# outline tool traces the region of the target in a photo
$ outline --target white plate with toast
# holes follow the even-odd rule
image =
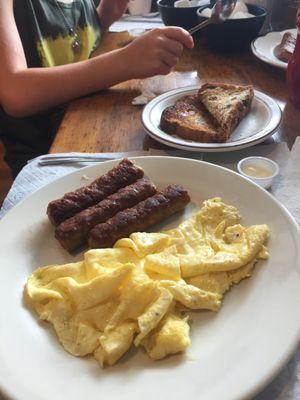
[[[184,150],[203,152],[226,152],[238,150],[258,144],[265,140],[274,133],[280,124],[282,115],[281,109],[275,100],[263,93],[255,90],[251,108],[247,115],[243,118],[226,143],[206,143],[189,140],[167,133],[162,130],[160,125],[162,112],[167,108],[174,105],[178,100],[187,95],[194,95],[199,91],[199,86],[191,86],[173,90],[165,93],[157,97],[147,104],[142,113],[142,123],[149,136],[158,141],[166,145]]]
[[[204,162],[174,157],[136,157],[135,161],[158,187],[176,183],[184,186],[190,194],[192,202],[182,214],[164,223],[163,228],[173,227],[196,211],[205,199],[217,196],[238,208],[243,216],[243,224],[267,223],[270,229],[268,245],[270,256],[268,260],[258,264],[251,279],[246,279],[227,294],[222,308],[217,314],[206,311],[193,313],[192,343],[187,352],[157,362],[151,361],[143,351],[131,351],[119,364],[102,370],[92,357],[76,358],[67,353],[59,344],[51,327],[46,323],[38,321],[34,313],[30,312],[23,299],[23,287],[30,273],[41,265],[72,262],[76,259],[60,247],[53,234],[53,229],[46,217],[47,203],[83,185],[83,175],[94,179],[105,173],[117,164],[118,160],[100,163],[77,171],[52,182],[27,198],[11,210],[0,222],[0,252],[2,256],[0,288],[1,311],[0,318],[0,387],[7,397],[16,400],[61,400],[66,399],[81,400],[87,397],[126,400],[139,400],[142,393],[145,400],[157,399],[226,400],[251,398],[275,377],[296,349],[299,337],[300,316],[299,312],[300,302],[300,242],[299,229],[290,214],[273,196],[250,181],[227,169]]]
[[[258,37],[252,42],[251,47],[253,54],[262,61],[270,65],[286,70],[288,63],[280,60],[276,55],[276,49],[280,44],[285,33],[292,33],[296,38],[296,29],[289,29],[284,31],[274,32],[270,32],[263,36]]]

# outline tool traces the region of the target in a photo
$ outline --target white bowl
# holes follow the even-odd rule
[[[248,157],[240,160],[237,166],[238,172],[245,177],[251,180],[263,188],[268,189],[271,185],[274,179],[279,173],[279,168],[277,163],[270,159],[263,157],[254,156],[252,157]]]
[[[128,10],[131,15],[145,15],[149,13],[151,9],[151,0],[130,0],[128,4]]]

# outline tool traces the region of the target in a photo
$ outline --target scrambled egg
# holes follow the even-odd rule
[[[41,319],[52,323],[61,343],[68,352],[76,356],[84,356],[92,353],[102,366],[115,364],[133,344],[144,348],[151,359],[157,360],[182,351],[190,344],[188,319],[181,315],[183,309],[203,309],[217,311],[220,307],[223,294],[234,284],[238,283],[244,278],[251,276],[254,266],[258,259],[268,259],[268,251],[264,244],[270,234],[267,225],[257,225],[245,228],[240,223],[240,214],[235,207],[224,204],[219,197],[205,201],[201,210],[176,228],[162,233],[134,233],[130,237],[119,240],[113,248],[91,250],[85,253],[83,261],[64,265],[54,265],[37,269],[28,279],[25,289],[25,293]]]

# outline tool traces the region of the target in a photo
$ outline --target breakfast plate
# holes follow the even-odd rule
[[[270,32],[263,36],[258,37],[252,42],[251,47],[253,54],[257,57],[262,61],[273,66],[283,69],[287,70],[287,63],[282,61],[276,57],[275,52],[277,47],[281,43],[283,35],[288,32],[294,34],[296,37],[296,29],[288,29],[288,30],[276,32]]]
[[[82,254],[71,256],[59,246],[53,236],[53,229],[45,214],[47,204],[65,193],[83,185],[87,176],[93,178],[110,170],[118,161],[103,162],[83,169],[63,177],[34,193],[12,209],[0,222],[0,251],[2,256],[0,290],[1,311],[0,316],[0,386],[4,394],[15,400],[83,399],[87,396],[117,398],[121,400],[138,399],[142,396],[146,399],[164,399],[168,397],[175,399],[229,400],[252,397],[274,378],[295,350],[299,337],[300,275],[300,236],[298,227],[288,211],[267,192],[243,177],[227,169],[203,162],[172,157],[136,157],[135,161],[159,187],[174,183],[182,185],[190,192],[192,202],[181,215],[156,228],[173,227],[194,213],[204,199],[220,196],[227,202],[236,206],[244,217],[243,224],[267,223],[271,233],[268,245],[271,254],[269,260],[257,265],[253,277],[249,280],[245,280],[226,294],[221,310],[217,314],[206,311],[192,313],[192,344],[185,353],[157,362],[152,361],[141,351],[130,351],[119,364],[102,370],[93,358],[73,358],[59,345],[49,324],[38,322],[36,316],[30,312],[23,298],[23,288],[28,276],[39,266],[73,261],[82,258]]]
[[[275,100],[265,94],[255,90],[252,106],[250,111],[237,127],[227,142],[223,143],[203,143],[181,138],[175,135],[171,135],[163,131],[160,127],[160,119],[163,111],[168,107],[174,105],[176,101],[186,95],[196,94],[199,88],[198,86],[192,86],[177,89],[167,92],[155,98],[146,105],[142,114],[142,123],[147,133],[154,139],[166,145],[184,150],[203,152],[226,152],[238,150],[257,144],[267,139],[278,127],[281,121],[281,111]]]

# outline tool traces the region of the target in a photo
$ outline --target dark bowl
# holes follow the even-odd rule
[[[255,17],[244,19],[230,19],[220,24],[212,24],[203,29],[203,35],[206,39],[208,44],[218,50],[227,51],[244,49],[249,46],[252,40],[258,36],[267,16],[267,12],[265,8],[256,5],[246,4],[250,13],[256,16]],[[197,10],[198,23],[199,23],[207,19],[201,15],[202,10],[207,7],[202,7]]]
[[[187,30],[193,27],[198,24],[197,10],[201,8],[200,6],[184,8],[180,8],[174,7],[174,2],[177,0],[158,0],[157,3],[158,10],[160,14],[165,25],[170,26],[178,26],[183,28]]]

